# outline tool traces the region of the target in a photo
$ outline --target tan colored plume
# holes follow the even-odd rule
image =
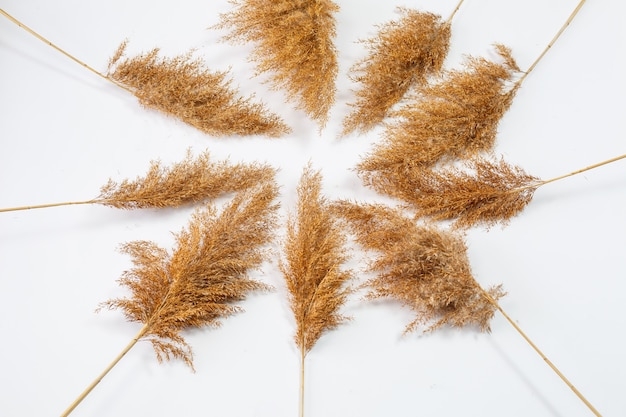
[[[367,183],[372,177],[390,175],[400,175],[416,166],[430,167],[439,163],[472,156],[480,152],[491,150],[495,143],[498,123],[511,104],[518,87],[512,82],[515,75],[519,70],[506,47],[497,44],[496,48],[501,58],[499,63],[482,58],[468,57],[465,70],[454,70],[445,72],[442,81],[418,87],[415,97],[390,115],[395,119],[389,123],[384,134],[384,140],[356,167]]]
[[[215,135],[252,135],[256,134],[276,137],[287,133],[291,130],[278,116],[270,113],[262,104],[252,103],[250,98],[246,99],[242,98],[228,80],[226,72],[214,72],[207,70],[200,59],[192,59],[191,54],[183,55],[170,58],[159,57],[158,47],[149,52],[129,58],[123,58],[127,42],[123,42],[110,60],[108,77],[118,83],[127,87],[146,107],[153,108],[175,117],[208,134]]]
[[[402,176],[387,178],[376,178],[372,184],[378,191],[401,199],[411,204],[418,216],[426,217],[432,220],[452,220],[456,228],[468,228],[478,225],[489,227],[499,223],[506,225],[511,218],[519,214],[532,200],[535,192],[540,186],[613,162],[626,158],[625,154],[546,181],[526,173],[522,168],[509,164],[502,159],[494,162],[482,157],[477,157],[466,161],[460,166],[453,166],[438,170],[424,169],[415,169],[408,171]]]
[[[346,283],[354,276],[351,270],[342,267],[347,258],[345,243],[346,239],[338,221],[330,211],[326,200],[321,194],[321,174],[308,167],[303,172],[298,188],[298,199],[297,216],[290,218],[287,227],[287,237],[284,246],[284,255],[280,267],[285,279],[290,297],[290,304],[297,325],[295,341],[301,353],[301,380],[300,415],[303,416],[304,396],[304,367],[305,357],[325,331],[333,330],[346,319],[339,311],[351,290]]]
[[[343,121],[343,136],[356,131],[367,132],[383,120],[392,106],[398,102],[412,86],[425,83],[428,77],[440,72],[448,51],[451,32],[449,22],[443,22],[438,15],[405,8],[399,8],[400,19],[383,24],[375,37],[363,41],[369,50],[368,56],[351,67],[351,78],[362,85],[355,93],[356,101],[350,104],[354,109]]]
[[[367,268],[378,275],[365,284],[370,290],[367,299],[386,298],[395,299],[415,311],[415,319],[406,326],[405,333],[424,327],[431,331],[445,325],[460,327],[474,325],[485,331],[489,331],[489,324],[497,308],[485,295],[496,301],[505,294],[499,285],[483,291],[472,275],[464,241],[460,235],[426,225],[417,225],[399,210],[376,204],[358,204],[339,200],[332,208],[348,222],[359,244],[365,248],[377,252],[377,256]]]
[[[163,167],[159,161],[153,161],[146,175],[132,180],[124,180],[118,183],[110,179],[101,189],[100,195],[94,199],[90,200],[17,207],[0,209],[1,212],[69,205],[86,204],[98,204],[123,209],[133,209],[175,207],[204,201],[215,198],[226,193],[237,192],[274,179],[275,169],[269,166],[256,163],[246,164],[242,163],[232,164],[227,161],[214,162],[210,160],[209,153],[205,152],[194,158],[189,151],[185,159],[168,167]]]
[[[134,267],[123,274],[119,282],[130,291],[130,297],[107,300],[102,307],[122,310],[129,321],[142,323],[142,328],[125,349],[70,407],[63,416],[67,415],[76,407],[119,360],[140,340],[150,341],[159,360],[179,359],[193,368],[192,348],[187,344],[181,332],[190,328],[220,325],[221,320],[241,310],[233,303],[243,300],[250,291],[269,289],[266,285],[251,279],[248,275],[251,270],[258,268],[267,257],[266,246],[272,239],[277,220],[277,202],[278,186],[273,182],[267,182],[254,188],[237,194],[232,201],[219,212],[212,205],[195,213],[187,228],[176,235],[176,246],[171,253],[151,242],[145,241],[130,242],[121,249],[132,257]]]
[[[221,21],[215,28],[229,29],[230,33],[224,38],[229,41],[250,42],[256,44],[250,60],[257,64],[258,73],[269,73],[274,87],[285,90],[288,98],[296,102],[298,107],[323,128],[328,118],[328,113],[335,100],[335,81],[338,69],[336,49],[334,45],[335,31],[335,14],[340,8],[331,0],[231,0],[234,10],[221,16]]]

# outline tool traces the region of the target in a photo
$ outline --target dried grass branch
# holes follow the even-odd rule
[[[99,196],[91,200],[18,207],[0,209],[1,212],[80,204],[98,204],[123,209],[136,209],[174,207],[206,201],[227,193],[242,191],[263,182],[274,181],[275,169],[269,166],[256,163],[244,164],[245,163],[232,164],[227,161],[214,162],[210,160],[209,153],[205,152],[194,158],[189,151],[185,159],[166,168],[158,161],[153,161],[146,175],[132,180],[124,180],[118,183],[110,179],[102,188]]]
[[[429,77],[440,72],[449,48],[451,31],[449,22],[442,22],[440,15],[399,7],[400,19],[383,24],[375,37],[363,41],[369,51],[368,56],[351,67],[351,78],[362,85],[355,93],[356,101],[350,104],[354,109],[343,121],[343,136],[355,131],[367,132],[380,123],[387,115],[392,106],[396,104],[412,86],[424,84]]]
[[[287,227],[287,237],[284,246],[284,257],[280,264],[280,268],[284,276],[290,296],[290,303],[297,325],[295,341],[301,352],[301,380],[300,415],[303,415],[304,393],[304,358],[324,332],[334,329],[347,319],[338,312],[352,290],[346,285],[353,276],[353,271],[342,267],[347,259],[344,234],[337,220],[329,210],[327,201],[321,194],[321,174],[307,167],[302,175],[298,189],[298,201],[297,216],[290,218]]]
[[[417,92],[412,100],[390,115],[396,119],[389,123],[384,134],[384,140],[362,161],[358,164],[357,169],[366,182],[378,176],[401,175],[404,170],[417,166],[429,167],[460,158],[465,158],[493,148],[496,139],[497,127],[501,118],[510,106],[518,88],[512,81],[519,70],[508,49],[500,44],[495,46],[500,57],[500,62],[494,62],[483,58],[467,57],[466,70],[455,70],[445,72],[441,81],[417,88]]]
[[[399,198],[411,204],[418,216],[438,221],[443,220],[452,220],[456,228],[468,228],[478,225],[489,227],[499,223],[506,225],[511,218],[519,214],[531,202],[537,187],[626,158],[626,154],[616,157],[558,177],[546,180],[527,174],[522,168],[509,164],[502,159],[494,162],[482,157],[477,157],[466,161],[460,166],[453,166],[438,170],[422,169],[418,168],[405,171],[402,176],[376,178],[371,185],[380,192]]]
[[[268,182],[253,189],[237,194],[232,201],[219,212],[212,205],[195,213],[187,228],[176,235],[176,248],[170,253],[152,242],[138,241],[125,244],[121,250],[131,256],[134,267],[122,275],[119,283],[130,291],[130,297],[109,300],[102,304],[102,308],[121,309],[129,321],[143,323],[142,329],[120,356],[106,370],[105,375],[137,341],[150,340],[159,361],[177,359],[181,360],[193,369],[193,359],[192,350],[180,332],[190,328],[220,325],[221,320],[242,310],[235,303],[244,299],[249,292],[269,289],[266,285],[251,279],[248,275],[250,271],[260,266],[267,256],[266,245],[271,241],[277,220],[275,199],[278,193],[276,183]],[[64,415],[68,415],[89,393],[104,376],[100,376],[71,406]]]
[[[445,325],[456,327],[477,326],[483,331],[488,331],[490,322],[496,310],[495,306],[485,298],[484,293],[496,301],[505,294],[499,285],[484,291],[472,276],[465,244],[461,236],[432,226],[418,226],[410,219],[404,216],[400,210],[377,204],[357,204],[345,201],[334,203],[334,210],[347,220],[360,246],[376,252],[377,256],[367,268],[378,275],[366,283],[370,290],[367,299],[388,298],[398,301],[412,309],[416,315],[414,320],[407,325],[405,332],[413,331],[421,327],[431,331]]]
[[[231,0],[234,10],[221,16],[221,22],[215,27],[231,31],[224,39],[234,42],[250,42],[256,44],[250,60],[257,64],[258,73],[269,72],[274,87],[285,90],[289,99],[295,101],[298,107],[323,127],[328,119],[328,113],[335,100],[335,80],[338,72],[337,53],[334,45],[335,29],[335,13],[340,9],[335,3],[329,0]]]
[[[159,57],[159,49],[155,48],[151,51],[131,58],[123,58],[127,42],[123,42],[110,60],[109,65],[108,77],[131,90],[143,105],[171,115],[208,134],[215,135],[264,135],[275,137],[290,133],[290,128],[277,116],[268,111],[263,104],[253,103],[250,98],[242,98],[228,80],[226,72],[214,72],[207,70],[200,59],[193,59],[190,53],[172,58]]]
[[[333,206],[334,210],[342,215],[350,224],[358,242],[366,248],[378,252],[378,256],[370,265],[369,269],[379,274],[366,284],[372,289],[367,298],[392,298],[413,309],[417,317],[407,326],[405,333],[427,324],[427,332],[445,325],[457,327],[476,325],[483,331],[490,331],[489,323],[497,309],[513,327],[559,377],[595,415],[601,416],[582,394],[546,356],[505,312],[497,301],[505,294],[500,285],[485,290],[473,278],[467,256],[467,248],[461,235],[429,226],[418,226],[411,220],[404,216],[400,210],[374,204],[360,205],[340,200]]]

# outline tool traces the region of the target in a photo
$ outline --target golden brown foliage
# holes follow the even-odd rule
[[[489,296],[495,301],[504,295],[500,285],[484,291],[472,276],[464,242],[461,236],[432,226],[419,226],[396,209],[381,205],[370,204],[360,205],[344,201],[334,203],[334,210],[345,218],[351,226],[358,242],[364,247],[379,252],[378,257],[369,265],[369,270],[379,274],[365,284],[372,289],[367,299],[388,298],[397,300],[415,311],[416,317],[404,330],[409,332],[427,324],[429,331],[447,325],[458,327],[477,325],[483,331],[489,331],[489,323],[496,309]]]
[[[127,42],[123,42],[114,54],[109,63],[108,78],[130,89],[144,106],[156,109],[173,116],[206,133],[214,135],[246,135],[261,134],[276,137],[291,131],[279,117],[269,112],[262,104],[252,103],[250,99],[241,98],[226,78],[227,72],[212,72],[206,69],[201,61],[192,59],[191,54],[168,58],[158,57],[159,49],[130,58],[122,59]]]
[[[356,108],[343,120],[343,135],[356,131],[365,132],[371,129],[385,118],[389,109],[401,99],[412,85],[425,83],[428,76],[439,73],[448,51],[451,32],[449,23],[441,21],[440,16],[405,8],[398,8],[402,15],[399,21],[391,21],[381,27],[376,37],[364,41],[370,53],[365,59],[357,63],[350,71],[354,72],[353,80],[362,84],[361,88],[356,92],[356,101],[352,106]]]
[[[241,191],[263,182],[274,181],[275,169],[265,165],[255,164],[231,164],[226,161],[216,162],[210,162],[209,153],[206,152],[195,158],[189,152],[184,160],[175,164],[168,168],[162,167],[158,161],[152,163],[148,173],[144,176],[131,181],[125,180],[120,183],[109,180],[107,184],[102,187],[100,196],[92,202],[118,208],[129,209],[175,207],[187,204],[205,201],[226,193]]]
[[[269,72],[274,86],[285,90],[289,99],[296,101],[298,108],[303,110],[308,116],[323,126],[328,118],[328,113],[335,100],[335,81],[338,69],[334,43],[335,31],[335,14],[339,9],[335,3],[329,0],[231,0],[235,10],[221,16],[221,22],[215,27],[232,30],[226,39],[230,41],[251,42],[256,45],[250,59],[257,64],[258,73]]]
[[[345,302],[350,290],[346,285],[347,281],[353,277],[353,271],[342,268],[342,264],[346,261],[345,238],[336,218],[329,212],[327,200],[321,196],[321,174],[307,167],[302,176],[298,189],[298,206],[296,219],[290,218],[287,228],[287,239],[284,246],[284,260],[280,266],[286,281],[290,297],[290,304],[296,320],[297,328],[295,339],[297,346],[301,349],[303,356],[310,350],[324,332],[335,328],[346,319],[337,312]]]
[[[531,201],[535,191],[542,183],[540,179],[527,174],[519,167],[510,165],[503,160],[494,163],[480,156],[465,162],[462,167],[450,167],[438,170],[422,169],[413,169],[401,177],[378,179],[374,185],[376,189],[404,200],[412,204],[419,216],[426,216],[433,220],[454,220],[455,227],[468,228],[479,224],[490,226],[500,222],[505,224],[525,208]]]
[[[131,298],[112,299],[102,304],[106,307],[122,309],[128,320],[145,324],[143,333],[139,338],[148,339],[152,344],[159,360],[180,359],[193,368],[191,347],[186,343],[180,332],[188,328],[219,325],[221,319],[240,311],[240,307],[232,304],[245,298],[248,292],[256,290],[266,290],[267,286],[248,277],[249,271],[260,266],[266,255],[264,247],[272,238],[276,220],[277,204],[273,203],[277,195],[277,185],[267,182],[258,187],[240,193],[218,214],[216,209],[211,206],[195,213],[187,228],[176,236],[177,245],[171,254],[152,242],[142,241],[130,242],[121,249],[133,258],[134,268],[124,273],[119,282],[131,291]]]
[[[469,57],[465,70],[457,70],[446,72],[441,82],[418,87],[415,99],[391,114],[398,119],[388,125],[383,142],[358,165],[358,170],[365,179],[379,175],[383,176],[391,172],[401,175],[405,170],[409,170],[416,166],[429,167],[438,163],[471,156],[483,151],[491,150],[495,143],[498,123],[511,104],[518,87],[511,82],[518,69],[508,49],[500,45],[496,45],[503,62],[497,63],[481,58]]]

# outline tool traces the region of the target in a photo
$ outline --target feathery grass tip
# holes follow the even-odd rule
[[[130,58],[123,57],[127,42],[123,42],[110,60],[107,77],[131,90],[144,106],[155,109],[175,117],[208,134],[215,135],[264,135],[275,137],[288,133],[290,129],[278,116],[271,113],[261,103],[252,103],[251,98],[242,98],[227,78],[227,72],[214,72],[207,70],[201,60],[192,58],[191,53],[170,58],[159,57],[159,48]]]
[[[398,8],[401,15],[400,20],[388,22],[380,27],[377,36],[363,41],[369,52],[368,56],[351,67],[352,79],[362,85],[355,93],[356,101],[350,104],[354,109],[343,121],[343,136],[356,131],[367,132],[383,120],[392,106],[399,102],[404,95],[412,86],[425,83],[429,76],[439,73],[448,52],[451,32],[450,23],[441,21],[441,16],[406,8]]]

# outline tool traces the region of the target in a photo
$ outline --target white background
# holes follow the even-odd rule
[[[361,185],[352,168],[380,137],[381,131],[337,139],[356,85],[347,78],[349,67],[366,53],[357,40],[374,35],[377,25],[398,17],[394,6],[408,6],[449,16],[457,1],[339,1],[336,44],[340,63],[336,104],[324,131],[268,86],[247,59],[252,46],[219,43],[222,33],[210,29],[231,6],[226,0],[192,1],[0,0],[1,7],[55,43],[101,71],[120,42],[128,37],[130,54],[160,47],[167,57],[193,49],[213,70],[229,70],[243,95],[254,94],[293,127],[293,133],[281,139],[210,137],[163,114],[142,108],[131,94],[97,77],[5,19],[0,17],[0,207],[94,198],[108,178],[119,180],[145,174],[151,160],[159,159],[166,165],[181,160],[189,148],[196,154],[208,149],[215,159],[266,162],[280,168],[282,215],[294,208],[296,183],[307,161],[323,172],[325,195],[369,201],[386,201]],[[140,325],[126,322],[120,311],[94,313],[100,301],[128,294],[115,281],[131,265],[129,257],[118,252],[119,244],[134,240],[152,240],[169,249],[174,243],[172,234],[185,226],[193,209],[124,211],[98,206],[74,206],[0,214],[0,416],[58,416],[135,335]],[[502,282],[508,294],[500,304],[605,416],[626,416],[625,376],[626,160],[540,188],[528,208],[506,228],[474,229],[466,235],[474,277],[485,287]],[[342,309],[353,321],[322,337],[307,358],[306,416],[589,416],[587,409],[498,313],[489,335],[470,330],[445,329],[428,335],[400,335],[413,314],[395,303],[364,303],[356,296]],[[241,304],[247,312],[227,319],[221,328],[190,331],[184,335],[195,351],[196,374],[181,363],[158,364],[149,343],[139,342],[75,411],[75,416],[297,416],[299,355],[293,341],[294,326],[281,276],[274,260],[253,276],[275,287],[273,293],[253,295]],[[614,1],[590,1],[524,84],[501,123],[496,153],[544,180],[625,153],[624,2]],[[577,4],[577,0],[527,1],[467,0],[455,18],[447,68],[458,68],[465,54],[490,57],[495,41],[511,47],[521,69],[528,68]]]

